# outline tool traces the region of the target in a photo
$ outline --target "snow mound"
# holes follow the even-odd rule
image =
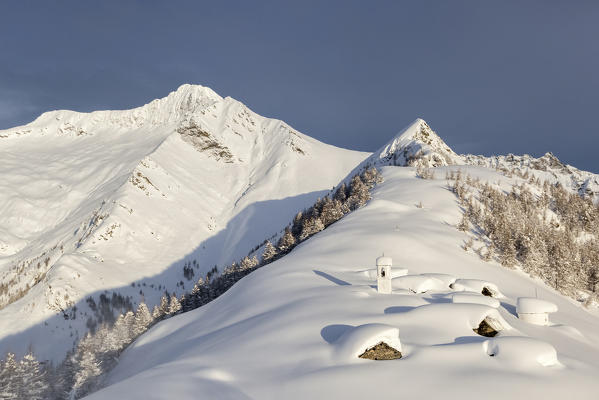
[[[408,275],[409,271],[408,269],[398,268],[394,268],[391,272],[391,277],[394,278],[402,277]]]
[[[457,291],[461,291],[481,293],[495,298],[499,298],[504,297],[501,293],[496,285],[490,282],[482,280],[476,279],[457,279],[451,286],[451,288]]]
[[[420,275],[407,275],[392,279],[392,287],[395,289],[400,289],[409,290],[415,293],[422,293],[427,292],[433,290],[442,290],[446,289],[442,281],[433,277],[426,276]]]
[[[517,301],[517,313],[520,314],[552,313],[557,312],[559,308],[555,304],[548,301],[536,298],[526,297],[520,297]]]
[[[444,289],[446,289],[450,287],[450,285],[454,283],[457,279],[454,275],[441,273],[423,273],[422,276],[429,277],[439,280],[443,282]]]
[[[402,351],[398,328],[390,325],[377,323],[371,323],[358,326],[347,331],[334,343],[335,348],[335,352],[339,361],[343,361],[350,362],[358,360],[360,355],[382,342],[398,351]]]
[[[556,349],[550,344],[535,338],[510,336],[508,337],[498,337],[488,340],[483,343],[483,347],[489,356],[491,356],[502,362],[514,367],[530,368],[539,365],[546,367],[559,365]]]
[[[480,294],[465,292],[467,293],[457,293],[452,295],[452,303],[459,303],[480,304],[496,308],[500,307],[500,302],[496,299],[492,297],[486,296]]]

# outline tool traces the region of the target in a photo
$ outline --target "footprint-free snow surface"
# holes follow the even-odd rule
[[[118,365],[105,380],[105,388],[91,395],[90,399],[355,399],[362,398],[385,399],[469,399],[562,398],[595,399],[599,390],[599,317],[518,270],[506,269],[493,262],[483,262],[478,255],[461,247],[468,235],[455,229],[462,215],[454,195],[446,188],[445,171],[459,167],[438,167],[435,180],[418,179],[411,167],[382,167],[384,182],[375,188],[371,202],[295,248],[289,255],[247,276],[218,299],[198,309],[161,322],[139,338],[122,355]],[[536,297],[554,303],[559,310],[551,315],[549,326],[532,325],[516,318],[516,306],[518,297]],[[383,253],[393,258],[394,268],[408,269],[407,275],[395,277],[393,294],[377,294],[373,272],[376,257]],[[402,352],[401,359],[378,361],[357,358],[360,353],[382,342]],[[510,184],[509,179],[485,167],[461,166],[462,171],[489,181]],[[484,319],[498,332],[493,337],[480,335],[474,331]],[[489,285],[495,300],[485,300],[479,290]]]

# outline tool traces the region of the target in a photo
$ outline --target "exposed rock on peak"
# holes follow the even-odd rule
[[[394,165],[407,166],[411,166],[419,164],[431,167],[450,165],[460,163],[459,157],[430,127],[425,121],[419,118],[401,132],[387,144],[376,153],[380,161]]]
[[[418,118],[377,151],[363,163],[375,166],[395,165],[398,166],[413,166],[420,165],[431,167],[459,164],[463,163],[462,159],[436,134],[424,120]]]

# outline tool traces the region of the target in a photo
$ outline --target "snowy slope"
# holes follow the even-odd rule
[[[134,304],[143,299],[152,307],[166,290],[180,294],[215,265],[223,266],[246,255],[253,247],[280,230],[298,210],[310,204],[334,185],[368,154],[341,149],[324,144],[300,133],[281,121],[261,117],[236,100],[221,97],[207,87],[184,85],[166,97],[132,110],[80,113],[69,111],[52,111],[44,114],[30,124],[0,132],[0,270],[0,355],[10,350],[22,355],[31,344],[40,359],[51,358],[58,360],[87,329],[85,325],[101,317],[89,308],[86,298],[104,293],[109,300],[117,293],[124,297],[110,301],[115,310],[129,302]],[[194,261],[195,280],[189,281],[183,277],[182,265]]]
[[[445,171],[458,168],[473,176],[509,187],[514,180],[490,168],[478,166],[440,167],[435,180],[416,179],[414,168],[382,167],[385,182],[375,188],[371,202],[295,248],[289,255],[245,277],[224,295],[205,306],[157,324],[124,352],[118,366],[109,374],[106,388],[92,395],[90,399],[126,398],[130,399],[205,398],[231,399],[380,398],[520,398],[596,398],[599,388],[599,317],[521,272],[482,261],[478,255],[460,248],[468,236],[455,228],[462,215],[454,195],[446,188]],[[559,311],[551,315],[551,326],[530,325],[515,317],[517,297],[536,295],[557,305]],[[394,278],[395,293],[389,295],[377,294],[375,287],[374,260],[383,253],[393,258],[394,268],[407,268],[410,276]],[[402,359],[390,361],[372,361],[357,358],[357,354],[383,339],[401,343]],[[464,302],[464,294],[451,301],[455,290],[478,288],[485,282],[497,292],[499,307],[489,301]],[[488,315],[504,328],[495,338],[480,337],[472,331]],[[424,294],[414,288],[424,283],[429,286]]]

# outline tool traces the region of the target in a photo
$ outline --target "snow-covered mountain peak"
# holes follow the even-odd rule
[[[433,167],[464,164],[463,158],[452,150],[430,127],[423,119],[419,118],[402,130],[383,146],[376,151],[367,159],[352,171],[351,175],[367,166],[374,166],[379,167],[392,165],[397,166],[414,166],[421,165],[427,167]]]
[[[413,123],[409,125],[384,146],[373,155],[387,165],[392,160],[394,165],[410,165],[421,164],[432,167],[450,165],[458,163],[458,156],[430,127],[423,119],[418,118]]]
[[[162,114],[168,114],[172,117],[179,118],[198,112],[218,102],[222,102],[223,98],[211,89],[200,85],[184,84],[164,98],[154,100],[148,104],[141,107]]]
[[[86,303],[87,297],[97,297],[106,290],[138,302],[141,295],[150,306],[159,302],[164,291],[180,293],[191,289],[182,269],[185,264],[194,261],[195,274],[205,274],[216,265],[222,267],[242,258],[253,248],[285,226],[297,211],[311,204],[368,155],[327,145],[300,133],[282,121],[261,116],[242,103],[229,97],[223,98],[210,89],[199,85],[183,85],[166,96],[134,109],[85,113],[64,110],[45,113],[32,123],[0,132],[0,264],[0,355],[9,350],[22,353],[30,342],[21,337],[40,337],[69,329],[72,336],[66,334],[48,346],[35,342],[39,357],[60,359],[72,345],[73,338],[82,337],[87,330],[87,318],[102,319]],[[64,311],[76,306],[79,311],[68,320]],[[12,335],[16,329],[34,333]],[[56,322],[43,326],[40,321],[50,319]]]
[[[62,136],[88,136],[107,129],[111,131],[122,129],[127,130],[139,128],[148,128],[176,123],[189,118],[218,103],[224,99],[210,88],[199,85],[184,84],[163,98],[153,100],[147,104],[136,108],[125,110],[104,110],[87,113],[68,110],[58,110],[46,112],[29,124],[5,130],[0,130],[0,139],[13,138],[25,135],[35,135],[56,134]]]

